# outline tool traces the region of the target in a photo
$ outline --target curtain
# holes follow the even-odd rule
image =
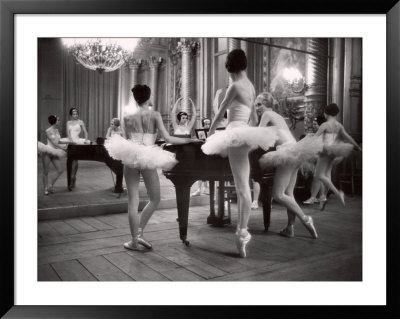
[[[63,93],[62,102],[64,118],[69,119],[70,117],[69,112],[70,108],[75,107],[79,110],[80,119],[84,121],[90,140],[95,141],[97,137],[105,137],[107,130],[110,125],[110,120],[114,117],[119,117],[119,105],[120,99],[119,95],[120,75],[120,70],[109,72],[104,72],[101,74],[97,71],[87,69],[81,65],[74,61],[73,57],[64,52],[62,62],[62,95]],[[61,131],[66,135],[65,126]]]

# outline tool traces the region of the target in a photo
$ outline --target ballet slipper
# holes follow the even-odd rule
[[[246,248],[247,245],[251,239],[251,235],[250,234],[246,229],[243,229],[239,231],[236,236],[236,245],[239,252],[239,254],[242,258],[246,258],[247,257]],[[247,231],[245,235],[243,231]]]
[[[313,222],[313,220],[311,216],[305,216],[305,220],[302,221],[303,224],[309,232],[314,239],[317,239],[318,236],[314,225]]]
[[[307,205],[316,203],[317,202],[316,198],[312,197],[310,197],[310,198],[304,201],[303,200],[303,204],[307,204]]]
[[[320,210],[322,211],[324,210],[327,203],[327,199],[323,200],[322,199],[319,203]]]
[[[152,249],[152,245],[148,241],[144,239],[143,234],[143,230],[139,228],[137,239],[137,243],[145,247],[145,248]]]
[[[124,248],[131,250],[137,251],[138,249],[139,251],[138,243],[137,241],[133,242],[135,241],[130,241],[123,244]]]
[[[285,237],[292,238],[294,237],[294,225],[289,225],[291,226],[288,226],[279,232],[280,235]]]
[[[256,200],[254,200],[251,205],[251,209],[258,209],[258,201]]]

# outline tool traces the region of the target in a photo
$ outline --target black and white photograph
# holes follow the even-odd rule
[[[363,281],[362,271],[363,127],[363,38],[347,38],[267,37],[262,38],[223,37],[55,38],[38,38],[37,180],[38,224],[37,281],[43,281],[247,281],[324,281]]]
[[[398,102],[398,46],[399,4],[390,16],[388,3],[334,9],[331,2],[320,12],[307,3],[301,11],[274,11],[274,6],[250,10],[234,5],[226,10],[206,8],[188,9],[187,5],[154,3],[120,6],[126,2],[81,3],[58,0],[34,8],[30,2],[18,5],[1,0],[1,81],[2,177],[5,212],[2,238],[5,243],[3,281],[6,292],[1,314],[11,307],[10,315],[45,317],[49,310],[56,318],[68,313],[70,317],[180,317],[189,312],[196,318],[211,314],[219,317],[226,311],[255,316],[253,305],[286,317],[287,311],[301,317],[327,306],[338,314],[350,314],[373,304],[383,317],[398,307],[393,301],[393,253],[395,216],[393,202],[386,203],[397,171],[385,161],[387,154],[395,153],[396,109],[390,110]]]

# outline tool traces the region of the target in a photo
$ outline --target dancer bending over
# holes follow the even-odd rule
[[[46,145],[39,141],[38,144],[38,151],[42,158],[43,170],[43,176],[44,194],[47,195],[54,192],[53,188],[55,183],[60,176],[63,172],[63,170],[60,162],[60,158],[67,156],[65,151],[67,142],[60,141],[60,134],[58,130],[60,120],[57,116],[51,115],[48,118],[48,120],[50,127],[46,129],[47,143]],[[48,176],[50,163],[52,163],[55,168],[57,172],[49,185],[48,180]]]
[[[312,137],[303,139],[297,143],[283,117],[273,110],[274,99],[271,94],[267,92],[263,92],[256,98],[256,108],[265,108],[259,125],[262,127],[269,125],[277,128],[279,138],[277,142],[277,150],[264,154],[259,161],[261,168],[275,166],[276,170],[272,190],[272,195],[275,200],[287,208],[288,224],[279,234],[288,237],[294,237],[294,229],[295,217],[298,217],[314,239],[317,239],[317,233],[313,223],[312,217],[305,214],[295,200],[293,192],[296,183],[298,170],[301,163],[317,156],[317,153],[322,150],[322,142],[318,143],[319,139]]]
[[[246,246],[250,240],[251,236],[247,229],[249,218],[251,202],[251,194],[249,182],[250,168],[248,154],[251,149],[261,147],[265,150],[274,145],[277,138],[276,129],[268,128],[249,127],[248,123],[250,118],[252,126],[257,124],[257,118],[254,107],[254,103],[255,93],[253,85],[248,78],[245,71],[247,67],[247,59],[243,50],[237,49],[230,52],[227,57],[226,64],[226,68],[232,80],[232,84],[229,87],[211,126],[207,140],[202,149],[205,154],[218,154],[222,156],[228,156],[230,165],[234,179],[235,187],[238,199],[238,223],[236,235],[236,242],[237,248],[241,257],[246,257]],[[222,119],[224,114],[228,109],[228,124],[225,130],[214,133]]]
[[[319,128],[315,136],[322,136],[323,145],[323,149],[317,161],[315,174],[314,177],[319,180],[338,197],[343,206],[345,205],[345,197],[343,191],[337,189],[332,182],[330,176],[335,160],[341,157],[344,158],[350,155],[354,147],[361,151],[360,147],[354,140],[345,130],[342,124],[337,121],[336,117],[339,112],[338,106],[334,103],[333,103],[326,106],[324,110],[324,115],[327,120]],[[321,207],[322,211],[325,207],[327,201],[323,201]]]
[[[128,194],[128,217],[132,239],[128,242],[124,244],[125,249],[138,250],[138,243],[149,249],[153,246],[143,238],[143,231],[154,211],[157,207],[160,201],[160,184],[157,169],[171,169],[177,162],[174,153],[163,150],[155,144],[157,129],[168,143],[177,144],[185,144],[193,141],[188,138],[180,138],[170,136],[164,126],[160,113],[149,108],[149,100],[151,93],[150,87],[144,85],[136,85],[132,90],[134,98],[139,107],[133,112],[127,112],[123,117],[125,139],[116,133],[105,141],[105,146],[111,157],[122,161],[124,165],[124,173]],[[140,174],[142,175],[149,197],[149,201],[140,214],[138,213],[139,197],[139,188]]]

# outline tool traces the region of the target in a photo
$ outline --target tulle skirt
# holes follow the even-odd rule
[[[59,158],[66,157],[67,153],[63,150],[61,149],[57,149],[50,146],[42,143],[43,142],[38,141],[38,152],[40,155],[45,154],[50,155],[50,156]]]
[[[245,122],[231,122],[225,130],[217,130],[214,134],[207,138],[205,143],[201,146],[203,153],[210,155],[217,154],[226,157],[228,154],[228,149],[234,147],[239,147],[245,145],[249,146],[251,150],[259,148],[266,150],[273,146],[278,139],[277,129],[274,127],[249,127]]]
[[[125,139],[119,135],[113,135],[112,137],[106,140],[104,145],[111,157],[118,160],[121,160],[123,164],[132,167],[139,169],[158,169],[169,170],[177,164],[178,162],[175,157],[174,153],[166,151],[155,145],[142,145]]]
[[[353,150],[354,146],[352,144],[341,142],[335,142],[335,143],[328,145],[324,145],[323,150],[321,154],[322,155],[338,158],[344,158],[349,156]]]
[[[305,162],[314,161],[317,159],[319,153],[323,151],[323,146],[322,139],[314,136],[306,136],[301,140],[297,142],[293,142],[285,144],[279,145],[276,150],[265,154],[260,158],[259,163],[262,168],[273,167],[284,165],[299,165]]]

